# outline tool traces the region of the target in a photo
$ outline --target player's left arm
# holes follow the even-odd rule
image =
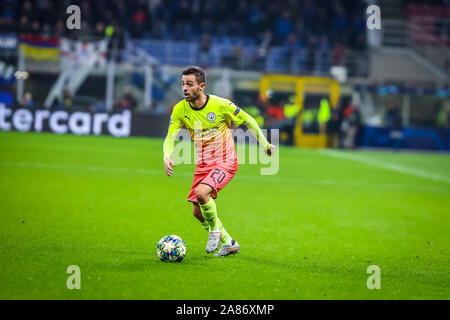
[[[264,149],[265,152],[269,155],[273,154],[276,148],[276,146],[270,144],[265,137],[255,119],[241,109],[233,103],[227,99],[225,106],[226,115],[232,120],[236,127],[241,126],[239,125],[243,124],[248,127],[248,128],[255,137],[260,144]]]

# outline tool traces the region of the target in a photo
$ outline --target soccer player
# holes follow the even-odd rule
[[[206,249],[206,253],[213,253],[223,244],[215,256],[225,256],[239,252],[240,247],[237,241],[233,239],[225,229],[217,214],[217,210],[215,200],[218,192],[226,186],[234,176],[238,168],[237,156],[231,131],[231,121],[237,127],[243,124],[247,126],[265,150],[266,154],[270,155],[274,152],[276,147],[272,145],[267,141],[255,120],[229,100],[216,96],[204,93],[206,83],[204,70],[197,67],[190,67],[182,71],[182,86],[184,98],[174,106],[169,125],[168,133],[163,145],[164,159],[164,167],[168,176],[172,176],[175,165],[171,157],[178,132],[184,125],[189,132],[194,142],[197,155],[196,167],[192,186],[187,200],[193,203],[193,214],[209,233]]]

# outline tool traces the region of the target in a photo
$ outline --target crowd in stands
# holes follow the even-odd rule
[[[319,45],[324,41],[331,45],[338,42],[343,45],[360,48],[364,47],[365,18],[364,9],[367,5],[361,0],[346,1],[342,0],[273,1],[267,0],[146,0],[127,1],[123,0],[99,0],[93,1],[81,0],[2,0],[0,6],[0,29],[5,32],[34,33],[57,36],[104,35],[107,25],[122,30],[131,38],[144,38],[182,40],[200,40],[204,34],[219,37],[226,37],[231,35],[256,39],[259,43],[266,41],[268,45],[285,45],[291,47],[304,47],[312,43]],[[68,16],[65,9],[72,4],[80,5],[81,13],[81,32],[74,32],[67,29],[65,23]]]
[[[84,35],[103,36],[108,25],[123,31],[132,38],[143,38],[185,40],[200,40],[204,34],[220,37],[227,37],[231,35],[256,39],[260,43],[264,41],[271,45],[286,45],[292,47],[301,47],[325,39],[332,45],[336,43],[355,48],[364,48],[364,43],[366,2],[362,0],[291,0],[281,1],[259,0],[117,0],[2,0],[0,4],[0,31],[5,32],[34,33],[57,36],[79,37]],[[413,19],[418,16],[424,18],[450,18],[450,0],[405,0],[407,16]],[[81,32],[72,32],[66,28],[67,7],[74,4],[81,8]],[[434,27],[438,33],[443,31],[437,20]]]
[[[442,1],[432,1],[409,1],[406,7],[406,13],[408,18],[411,23],[412,32],[411,33],[414,42],[419,45],[433,45],[440,44],[450,46],[450,0]]]

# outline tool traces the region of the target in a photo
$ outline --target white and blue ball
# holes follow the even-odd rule
[[[167,235],[161,239],[158,243],[157,248],[157,254],[161,261],[168,262],[181,262],[185,258],[186,254],[186,245],[184,241],[180,237],[176,235]]]

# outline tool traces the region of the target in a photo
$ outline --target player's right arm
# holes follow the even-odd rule
[[[176,105],[173,110],[170,120],[168,131],[168,133],[166,137],[163,145],[164,163],[164,168],[167,175],[170,176],[173,174],[173,167],[175,167],[175,164],[171,158],[172,153],[175,145],[175,141],[179,131],[183,126],[184,124],[179,114],[182,110]]]

